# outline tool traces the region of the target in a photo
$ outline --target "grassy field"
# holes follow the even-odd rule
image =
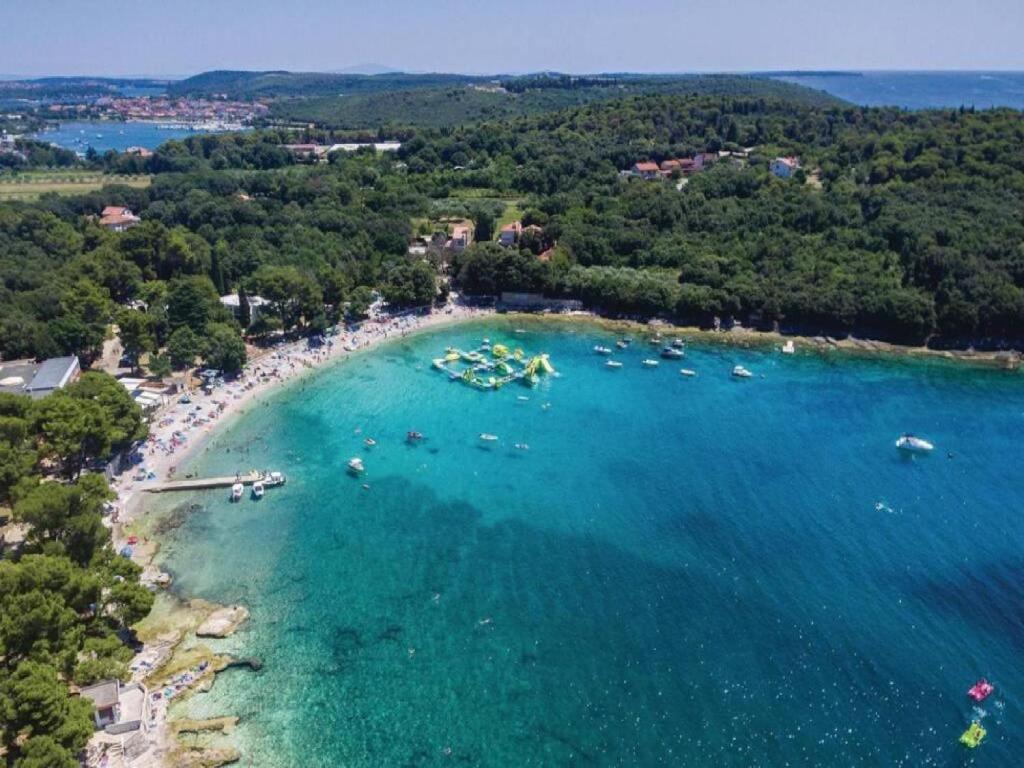
[[[520,201],[516,200],[508,203],[503,212],[495,227],[496,235],[500,232],[501,227],[522,219],[523,212],[520,206]]]
[[[151,176],[141,176],[105,175],[99,172],[78,170],[60,171],[31,172],[14,174],[0,174],[0,201],[19,200],[27,201],[34,200],[46,193],[55,193],[61,195],[81,194],[97,190],[108,184],[117,184],[140,188],[147,187],[151,182]]]

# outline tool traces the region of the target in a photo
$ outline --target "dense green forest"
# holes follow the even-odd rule
[[[27,529],[25,543],[13,558],[0,559],[0,745],[5,765],[21,768],[73,768],[79,765],[77,756],[93,733],[92,703],[69,693],[68,684],[86,685],[104,679],[129,677],[128,664],[132,656],[130,628],[149,613],[154,596],[138,582],[140,567],[112,551],[109,529],[103,524],[104,504],[115,497],[102,474],[80,472],[87,463],[106,458],[147,434],[140,410],[120,383],[105,374],[89,372],[68,387],[36,402],[25,396],[0,394],[0,506]],[[54,473],[65,482],[52,482]]]
[[[150,189],[109,188],[86,196],[0,206],[0,351],[5,357],[76,352],[87,361],[95,355],[106,323],[134,298],[145,302],[142,351],[165,344],[183,326],[200,339],[226,342],[232,326],[215,301],[216,294],[240,290],[278,296],[259,333],[292,328],[315,329],[364,307],[373,288],[400,305],[421,303],[433,294],[421,261],[406,255],[411,235],[444,227],[442,220],[468,216],[485,230],[510,207],[544,232],[509,250],[483,242],[448,260],[442,275],[467,294],[526,289],[580,299],[603,312],[660,315],[705,325],[718,318],[809,333],[858,334],[902,342],[957,346],[1019,342],[1024,330],[1024,123],[1017,111],[919,111],[814,106],[769,98],[652,95],[452,129],[418,129],[408,134],[398,155],[334,154],[325,165],[296,165],[276,132],[196,137],[162,146],[141,168],[159,174]],[[755,147],[748,159],[726,159],[686,180],[621,178],[634,161]],[[89,219],[108,204],[127,204],[142,215],[144,224],[122,235],[103,231]],[[772,177],[767,163],[778,154],[799,154],[803,168],[789,181]],[[193,354],[235,361],[238,352],[219,343]]]
[[[395,308],[429,305],[451,286],[470,296],[516,289],[581,300],[598,311],[711,325],[717,319],[808,333],[855,334],[914,344],[999,347],[1024,342],[1024,118],[1016,111],[866,109],[734,93],[711,95],[646,94],[459,127],[406,126],[398,153],[334,152],[325,163],[302,162],[282,144],[338,137],[320,128],[300,133],[272,130],[194,137],[164,144],[151,158],[113,154],[91,160],[112,171],[156,174],[148,189],[112,185],[88,194],[0,204],[0,355],[5,358],[78,354],[86,366],[97,357],[113,323],[133,364],[160,376],[198,362],[233,373],[243,365],[249,297],[258,294],[269,302],[247,332],[253,340],[283,332],[315,333],[345,318],[363,318],[376,290]],[[138,408],[120,385],[105,374],[86,373],[79,381],[40,401],[0,394],[0,504],[30,531],[20,557],[0,561],[0,738],[9,766],[71,766],[92,729],[87,706],[68,695],[67,684],[125,675],[130,627],[148,612],[153,597],[137,584],[137,567],[112,552],[101,512],[111,494],[101,475],[82,471],[146,435]],[[698,173],[645,180],[622,172],[638,161],[690,157],[701,151],[719,158]],[[463,218],[473,220],[479,241],[459,253],[436,249],[411,257],[410,239],[439,233]],[[126,205],[141,215],[141,224],[123,232],[103,230],[95,219],[106,205]],[[514,247],[494,243],[498,223],[512,217],[529,228]],[[802,166],[787,180],[771,175],[768,164],[778,155],[798,155]],[[240,318],[233,317],[218,299],[227,292],[239,294]],[[521,93],[565,91],[525,84]]]
[[[597,102],[619,99],[632,95],[659,94],[772,97],[815,106],[837,105],[839,101],[821,92],[768,79],[726,75],[656,76],[621,75],[597,77],[577,77],[546,75],[503,79],[491,82],[443,88],[421,88],[414,90],[383,90],[379,92],[278,99],[271,106],[269,121],[308,123],[331,129],[362,129],[382,126],[399,127],[412,125],[433,128],[546,113]]]

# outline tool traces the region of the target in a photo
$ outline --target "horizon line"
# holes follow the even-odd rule
[[[228,67],[220,67],[187,74],[72,74],[62,73],[30,74],[0,73],[0,82],[17,82],[47,79],[146,80],[180,81],[211,72],[227,72],[250,73],[280,72],[290,74],[315,74],[375,78],[401,74],[418,76],[447,75],[482,78],[523,77],[542,74],[587,77],[633,75],[654,77],[662,76],[709,75],[758,76],[853,74],[874,74],[889,73],[912,74],[985,74],[989,73],[1008,74],[1024,74],[1024,68],[963,68],[941,69],[887,68],[839,68],[745,69],[731,70],[709,69],[651,71],[633,70],[585,71],[574,72],[551,69],[543,69],[515,72],[465,72],[434,70],[412,70],[382,67],[385,71],[373,73],[348,72],[336,70],[271,68],[261,69],[236,69]]]

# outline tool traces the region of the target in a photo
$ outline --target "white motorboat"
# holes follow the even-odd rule
[[[253,484],[252,489],[252,497],[257,500],[263,498],[265,491],[265,487],[263,483],[258,481]]]
[[[652,359],[646,359],[642,361],[642,365],[646,367],[651,368],[658,367],[660,361]]]
[[[686,377],[693,377],[697,375],[696,371],[689,369],[684,368],[680,370],[680,374]]]
[[[738,365],[733,368],[732,374],[734,377],[743,378],[749,378],[753,376],[751,372],[741,365]]]
[[[671,343],[671,347],[678,349],[682,349],[685,345],[683,340],[679,338],[675,338]]]
[[[934,446],[931,442],[908,433],[905,433],[898,438],[895,444],[897,448],[903,451],[914,453],[927,453],[933,450]]]
[[[240,482],[235,482],[231,487],[231,501],[239,501],[242,497],[244,490],[244,485]]]
[[[795,354],[795,343],[791,340],[786,341],[781,350],[782,354]]]
[[[368,448],[376,446],[376,442],[373,438],[367,437],[364,441],[364,446],[368,447]]]
[[[594,346],[594,352],[598,354],[605,355],[609,355],[613,352],[610,348],[600,345]]]
[[[366,470],[362,461],[359,457],[353,457],[348,461],[347,466],[349,471],[354,474],[360,474]]]
[[[276,471],[268,473],[264,479],[263,482],[264,487],[274,487],[284,485],[286,481],[286,477],[283,473]]]
[[[605,364],[606,368],[616,369],[621,368],[623,364],[621,362],[613,360],[608,360]]]
[[[486,442],[492,442],[498,440],[498,436],[488,433],[480,433],[479,439]]]
[[[667,359],[682,359],[685,354],[683,350],[672,346],[665,346],[660,353],[661,357]]]

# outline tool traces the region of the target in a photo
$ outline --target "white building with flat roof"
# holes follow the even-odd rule
[[[260,312],[261,308],[269,304],[269,301],[257,295],[250,295],[246,297],[250,310],[250,324],[256,322]],[[220,297],[221,304],[229,309],[235,319],[239,318],[240,303],[238,293],[233,294],[228,294]]]
[[[45,360],[41,363],[31,360],[27,360],[0,362],[0,392],[15,394],[28,395],[35,399],[42,398],[54,391],[63,387],[77,379],[81,372],[78,358],[73,356]]]

